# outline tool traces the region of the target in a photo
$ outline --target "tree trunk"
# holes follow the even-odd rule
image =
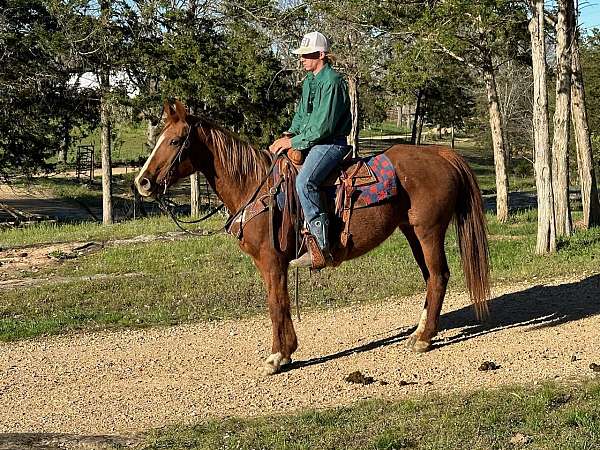
[[[556,251],[555,219],[553,194],[551,181],[552,177],[550,161],[547,94],[546,69],[546,56],[544,26],[544,0],[532,0],[533,11],[529,26],[532,48],[532,59],[534,86],[534,99],[533,111],[535,171],[538,207],[538,224],[536,250],[536,254],[544,254]]]
[[[70,130],[70,121],[68,117],[63,120],[63,125],[61,130],[63,134],[63,137],[60,144],[59,151],[57,156],[59,161],[66,165],[67,161],[68,151],[71,143]]]
[[[101,148],[102,182],[103,208],[103,224],[113,224],[112,189],[111,139],[111,129],[110,106],[109,96],[110,94],[110,73],[107,61],[99,68],[100,100]],[[107,0],[102,0],[100,5],[101,9],[101,22],[105,28],[108,24],[110,16],[110,2]],[[109,61],[109,54],[103,56]]]
[[[569,198],[569,167],[568,148],[570,124],[571,80],[571,45],[572,37],[571,14],[572,0],[558,0],[558,19],[556,25],[557,40],[556,51],[557,62],[556,75],[556,107],[554,115],[554,130],[552,150],[552,159],[553,187],[556,222],[556,237],[572,235],[572,222]]]
[[[156,121],[157,120],[151,118],[147,120],[146,137],[146,144],[149,150],[153,150],[156,144],[161,128],[161,124],[160,120]]]
[[[454,151],[455,147],[455,130],[454,125],[452,125],[451,130],[451,147]]]
[[[402,124],[402,106],[396,106],[397,115],[396,126],[397,128],[401,128]]]
[[[420,115],[420,109],[421,101],[423,94],[422,90],[419,90],[417,94],[415,111],[412,125],[411,144],[415,145],[417,142],[418,120]]]
[[[580,182],[583,208],[583,225],[585,229],[595,226],[600,226],[600,205],[593,161],[591,139],[585,103],[585,95],[579,50],[578,35],[576,34],[573,39],[572,50],[572,76],[571,93],[572,99],[571,110],[577,150],[578,170]]]
[[[359,94],[358,90],[359,82],[358,76],[354,75],[350,75],[348,78],[348,83],[350,102],[352,121],[352,126],[348,143],[352,148],[352,156],[357,158],[359,150]]]
[[[484,76],[486,87],[491,135],[492,139],[495,169],[496,189],[497,219],[501,222],[506,222],[509,214],[508,205],[509,180],[508,180],[506,164],[507,160],[503,128],[502,116],[500,110],[495,75],[493,69],[492,61],[490,59],[484,69]]]
[[[422,132],[423,128],[424,116],[423,114],[420,114],[417,119],[418,123],[418,128],[417,132],[416,143],[417,145],[421,145],[422,141]]]
[[[191,189],[190,194],[190,216],[196,218],[200,216],[201,206],[201,188],[200,177],[198,171],[190,176],[190,185]]]
[[[109,224],[113,223],[112,197],[112,176],[111,153],[111,131],[110,106],[108,98],[110,85],[108,72],[102,72],[100,75],[101,101],[101,115],[100,119],[101,125],[101,152],[102,174],[103,213],[103,224]]]

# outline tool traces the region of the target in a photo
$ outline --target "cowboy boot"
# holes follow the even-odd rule
[[[308,224],[310,234],[306,234],[306,243],[308,251],[298,258],[290,261],[290,267],[308,267],[317,270],[322,268],[329,264],[332,260],[330,252],[328,234],[328,228],[329,222],[326,214],[320,214]]]

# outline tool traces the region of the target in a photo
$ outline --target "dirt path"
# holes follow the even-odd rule
[[[588,274],[547,285],[522,284],[496,290],[492,305],[493,319],[484,327],[474,322],[466,294],[450,293],[444,306],[443,329],[430,353],[419,355],[407,352],[402,344],[418,315],[422,296],[392,299],[386,302],[307,314],[296,326],[301,344],[290,371],[268,378],[259,377],[257,368],[269,353],[270,325],[266,317],[144,330],[77,334],[0,345],[0,434],[0,441],[16,437],[49,436],[42,433],[64,433],[80,442],[99,436],[122,436],[172,423],[188,423],[211,417],[260,415],[347,404],[366,398],[399,399],[428,392],[462,391],[514,383],[536,383],[542,380],[583,378],[597,375],[588,366],[593,362],[600,363],[600,274]],[[344,378],[355,369],[375,378],[375,383],[365,386],[346,382]],[[494,361],[501,368],[491,371],[477,370],[484,360]]]

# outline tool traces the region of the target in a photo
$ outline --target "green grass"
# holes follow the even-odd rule
[[[115,165],[126,163],[136,162],[141,158],[146,158],[150,152],[144,146],[146,141],[144,123],[134,124],[120,123],[113,130],[114,133],[113,142],[112,160]],[[76,145],[94,145],[95,153],[95,162],[100,163],[100,129],[98,128],[73,146],[69,151],[68,160],[71,163],[75,161],[77,152]]]
[[[380,124],[373,125],[368,128],[361,130],[359,134],[360,138],[364,138],[375,137],[386,135],[406,135],[410,136],[411,131],[405,127],[397,127],[395,121],[387,121]]]
[[[467,160],[477,177],[480,188],[484,194],[494,194],[496,190],[494,164],[492,148],[486,148],[479,143],[471,139],[461,139],[456,141],[456,151],[462,155]],[[530,163],[523,160],[513,160],[513,165],[512,170],[508,173],[510,191],[529,191],[535,189],[535,180],[533,174],[533,167]]]
[[[249,257],[239,250],[236,239],[225,235],[175,241],[162,241],[109,247],[97,253],[66,261],[51,270],[40,270],[31,277],[74,277],[71,282],[60,284],[47,284],[27,289],[5,291],[0,299],[0,340],[12,340],[73,330],[174,324],[192,321],[242,317],[265,312],[265,292],[260,278]],[[390,239],[370,253],[358,259],[342,264],[339,268],[311,276],[303,271],[301,285],[302,304],[305,309],[336,307],[353,303],[382,300],[391,296],[403,296],[424,291],[424,283],[405,239],[400,233],[395,233]],[[514,217],[510,224],[500,224],[489,216],[492,274],[494,283],[504,284],[533,279],[538,281],[566,275],[598,272],[598,256],[600,252],[600,229],[579,232],[571,238],[561,242],[561,251],[551,256],[535,256],[535,213],[529,212]],[[176,229],[166,218],[152,218],[105,227],[94,225],[39,226],[32,229],[6,231],[0,234],[0,245],[4,246],[42,241],[95,240],[164,232]],[[447,239],[447,252],[452,274],[449,290],[465,290],[454,233],[450,232]],[[88,279],[95,274],[113,274],[112,278]],[[216,228],[220,221],[214,220],[207,224],[206,228]]]
[[[0,248],[10,248],[60,242],[101,241],[128,238],[145,234],[161,234],[176,230],[170,218],[162,215],[134,220],[121,222],[110,225],[103,225],[92,222],[72,223],[62,224],[43,222],[22,228],[13,228],[0,231]],[[210,224],[218,228],[218,221]]]
[[[150,433],[141,449],[354,449],[390,450],[394,449],[465,450],[512,449],[516,448],[592,450],[600,447],[600,382],[594,381],[570,386],[550,384],[533,389],[529,387],[514,387],[457,395],[431,395],[418,399],[389,402],[378,400],[363,401],[347,407],[251,419],[234,418],[202,422],[191,426],[169,427]],[[530,441],[526,444],[513,444],[509,441],[519,432]]]

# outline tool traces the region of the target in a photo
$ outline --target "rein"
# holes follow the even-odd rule
[[[195,231],[184,228],[182,224],[189,224],[198,223],[208,219],[224,208],[225,204],[222,204],[197,220],[185,221],[178,219],[173,211],[177,205],[173,200],[159,196],[156,200],[160,208],[164,212],[166,212],[180,230],[188,234],[195,236],[212,236],[220,233],[226,228],[224,227],[214,230],[205,230]]]

